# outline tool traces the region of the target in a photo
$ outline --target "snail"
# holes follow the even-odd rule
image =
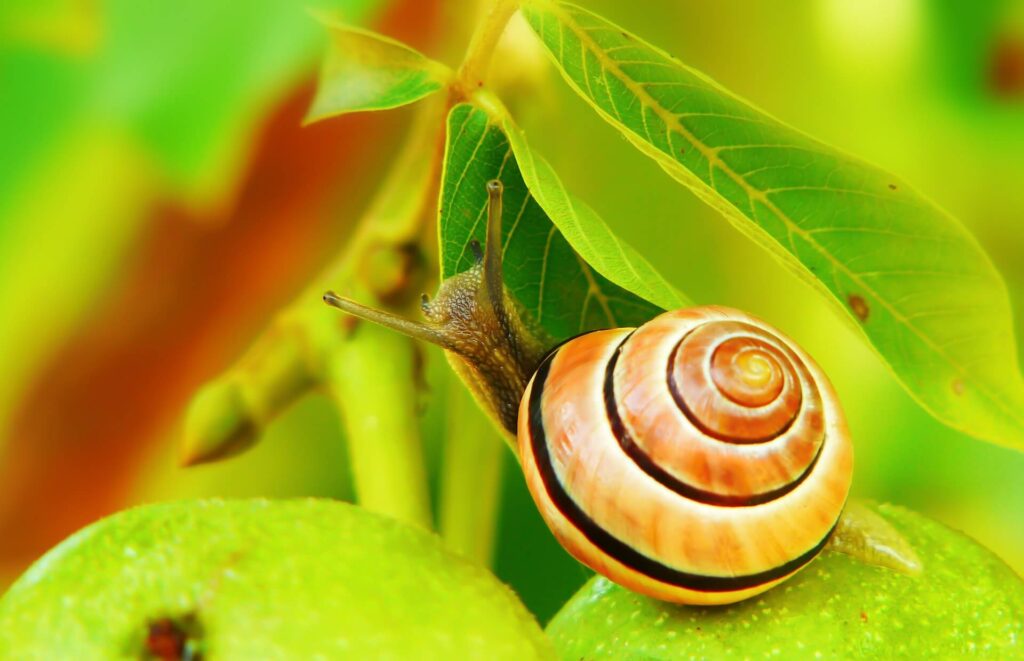
[[[582,563],[629,589],[661,600],[689,604],[729,604],[761,593],[796,573],[820,553],[839,526],[854,532],[845,546],[880,564],[912,570],[916,560],[882,521],[839,525],[852,479],[853,451],[844,417],[830,382],[812,358],[774,328],[742,312],[721,307],[699,307],[666,312],[637,328],[600,329],[570,339],[553,348],[503,286],[500,248],[501,183],[488,182],[489,208],[485,247],[471,242],[475,266],[442,282],[435,300],[422,299],[426,323],[417,323],[327,292],[324,301],[346,312],[441,346],[478,400],[516,443],[526,482],[544,520],[562,545]]]

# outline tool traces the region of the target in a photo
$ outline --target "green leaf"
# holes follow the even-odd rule
[[[923,561],[923,573],[911,576],[864,563],[843,554],[828,551],[793,578],[762,595],[731,606],[706,608],[676,606],[639,596],[598,577],[583,587],[549,624],[548,631],[563,659],[606,659],[841,658],[1018,658],[1024,655],[1024,583],[995,555],[961,534],[905,509],[883,505],[871,507],[903,533]]]
[[[660,275],[647,260],[627,244],[618,239],[593,209],[567,191],[559,178],[545,159],[530,148],[524,133],[507,116],[502,124],[511,145],[522,175],[531,193],[578,254],[598,271],[623,288],[667,310],[693,305]]]
[[[910,393],[940,421],[978,437],[1017,448],[1024,446],[1024,382],[1019,371],[1006,286],[979,245],[957,221],[895,177],[820,143],[774,119],[673,58],[600,17],[569,4],[533,0],[522,10],[572,88],[641,150],[756,241],[847,311]]]
[[[483,569],[447,552],[436,537],[346,504],[326,500],[256,501],[190,501],[153,505],[121,513],[77,533],[42,558],[18,580],[0,602],[0,657],[7,659],[143,658],[149,624],[167,619],[191,637],[205,659],[324,658],[481,658],[530,659],[551,657],[549,641],[511,591]]]
[[[468,245],[474,238],[484,243],[487,206],[486,182],[498,177],[504,185],[503,210],[503,268],[506,287],[553,339],[560,340],[590,329],[639,325],[659,313],[659,304],[675,307],[680,298],[671,298],[666,292],[674,291],[643,262],[660,291],[649,287],[644,291],[659,291],[659,295],[646,300],[622,287],[623,273],[594,267],[621,264],[592,252],[586,255],[570,244],[542,208],[541,200],[531,195],[500,121],[481,108],[468,104],[458,104],[449,114],[447,143],[441,197],[439,228],[442,276],[446,278],[472,267],[472,258]],[[589,227],[604,227],[600,235],[611,242],[615,240],[592,211],[586,210]],[[572,220],[569,229],[578,234],[582,224]],[[620,246],[625,261],[636,254]]]
[[[320,18],[329,29],[330,46],[322,67],[318,88],[307,117],[308,122],[358,111],[391,109],[412,103],[445,88],[452,77],[450,69],[399,42],[379,34],[324,18]]]

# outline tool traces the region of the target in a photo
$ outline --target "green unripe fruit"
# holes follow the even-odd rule
[[[797,659],[962,658],[968,656],[987,659],[1024,658],[1024,582],[997,557],[967,537],[908,510],[892,506],[871,506],[904,536],[922,561],[923,571],[914,577],[860,561],[843,554],[827,551],[794,578],[756,598],[725,607],[690,607],[669,605],[633,594],[599,577],[592,579],[566,604],[546,629],[563,659],[699,659],[764,658]]]
[[[535,659],[551,657],[550,645],[536,623],[511,592],[486,571],[445,551],[436,537],[349,505],[332,501],[298,500],[290,501],[198,501],[153,505],[118,514],[80,531],[39,560],[0,600],[0,659],[145,659],[157,646],[188,647],[206,659],[343,658]]]

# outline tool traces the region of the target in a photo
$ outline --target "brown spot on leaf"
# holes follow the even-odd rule
[[[965,390],[965,385],[962,379],[957,378],[952,381],[951,387],[955,395],[959,396],[963,394]]]
[[[852,294],[848,296],[848,303],[851,310],[854,314],[861,322],[865,322],[868,318],[870,313],[870,309],[867,303],[863,297],[857,294]]]
[[[679,153],[683,156],[686,152],[686,148],[684,147],[680,147],[679,149]]]
[[[860,614],[860,618],[862,622],[866,622],[868,621],[868,617],[865,611],[861,611]]]
[[[1018,35],[1003,35],[997,41],[990,55],[988,76],[990,87],[997,97],[1008,99],[1024,99],[1024,36]]]

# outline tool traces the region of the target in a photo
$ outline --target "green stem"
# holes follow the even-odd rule
[[[488,13],[478,25],[472,36],[457,77],[456,85],[463,98],[470,98],[474,92],[484,85],[495,48],[508,22],[519,6],[519,0],[495,0]]]
[[[504,445],[492,422],[484,415],[459,379],[450,378],[446,402],[447,419],[442,471],[439,516],[439,528],[441,536],[449,547],[464,556],[488,567],[492,560],[501,483],[501,469]]]
[[[326,376],[326,386],[341,412],[344,421],[356,494],[359,504],[366,508],[428,529],[432,528],[426,472],[416,410],[418,393],[413,375],[416,368],[415,348],[410,340],[387,329],[371,324],[359,323],[345,343],[332,355]]]
[[[418,239],[424,223],[430,218],[441,154],[440,145],[447,105],[441,98],[425,103],[415,121],[402,151],[375,197],[357,234],[348,242],[347,256],[309,291],[308,299],[316,301],[318,315],[330,315],[332,324],[312,342],[320,357],[315,363],[326,368],[320,376],[337,405],[344,421],[357,502],[364,507],[431,530],[432,526],[429,491],[417,413],[416,349],[409,339],[376,324],[356,323],[322,303],[323,290],[333,287],[376,306],[381,302],[370,286],[375,279],[359,272],[359,264],[368,252],[381,247],[395,249]]]
[[[289,405],[324,379],[333,354],[343,348],[348,336],[342,316],[322,303],[323,291],[333,288],[346,293],[357,287],[366,292],[362,300],[376,304],[378,297],[372,286],[362,285],[360,268],[371,249],[400,251],[420,239],[424,223],[430,221],[440,157],[440,143],[447,105],[444,99],[423,101],[395,164],[347,243],[343,252],[304,293],[279,314],[235,365],[201,388],[189,405],[181,451],[182,464],[189,465],[222,459],[247,449],[257,442],[264,427]]]

